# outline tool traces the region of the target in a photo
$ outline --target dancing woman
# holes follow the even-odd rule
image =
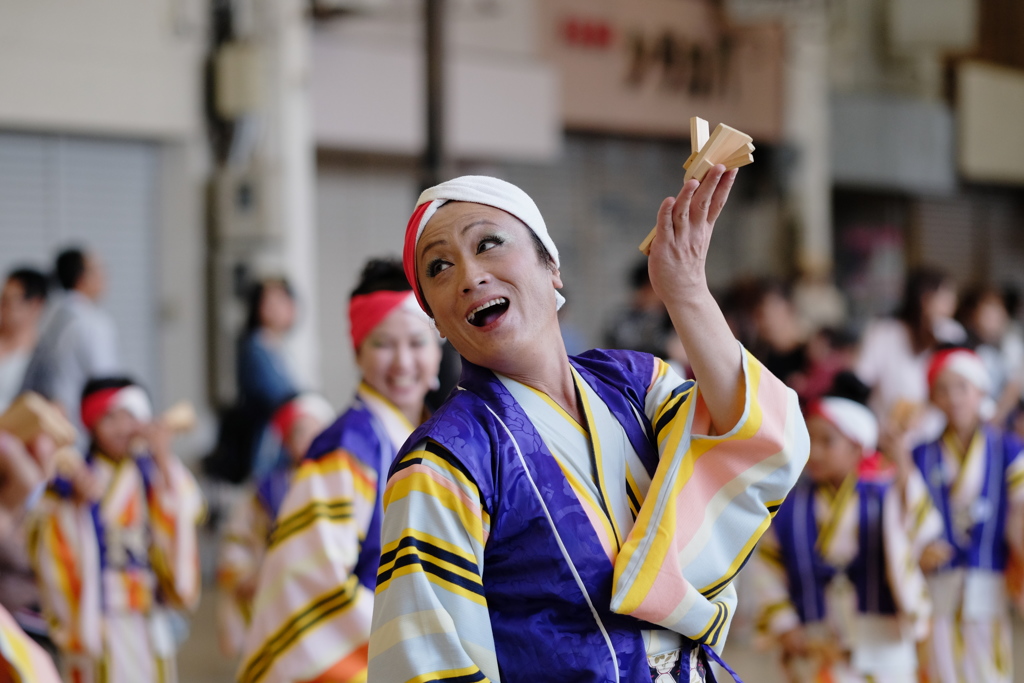
[[[796,479],[807,457],[807,436],[795,395],[737,344],[706,284],[705,261],[713,226],[725,204],[736,173],[717,165],[701,184],[693,180],[661,205],[649,265],[651,280],[688,352],[696,382],[681,379],[662,360],[638,352],[598,350],[567,357],[555,313],[561,302],[558,252],[535,204],[520,188],[490,177],[461,177],[424,191],[407,227],[404,267],[420,304],[465,360],[459,387],[433,417],[412,435],[392,467],[384,498],[385,514],[370,653],[370,681],[572,681],[713,680],[706,663],[724,643],[735,604],[732,581]]]

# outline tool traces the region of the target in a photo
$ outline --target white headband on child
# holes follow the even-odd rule
[[[877,448],[879,430],[877,420],[872,412],[864,405],[849,399],[834,397],[824,397],[811,412],[820,415],[832,424],[845,436],[862,447],[865,454],[872,454]]]

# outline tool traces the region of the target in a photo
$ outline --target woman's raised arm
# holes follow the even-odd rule
[[[651,247],[649,269],[652,285],[664,303],[686,351],[702,396],[710,414],[713,428],[719,435],[728,432],[742,416],[745,396],[742,374],[741,352],[720,308],[708,289],[706,274],[706,259],[715,223],[725,205],[737,171],[726,171],[724,165],[715,165],[702,182],[692,179],[685,183],[677,197],[664,199],[658,213],[656,237]]]

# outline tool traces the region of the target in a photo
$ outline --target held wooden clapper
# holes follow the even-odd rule
[[[725,124],[719,124],[710,136],[708,121],[698,117],[692,117],[690,121],[691,147],[693,151],[683,166],[686,171],[684,183],[692,178],[702,181],[710,169],[717,164],[723,164],[729,170],[753,163],[753,152],[755,148],[751,137]],[[656,234],[655,227],[639,246],[639,251],[649,256],[651,246]]]

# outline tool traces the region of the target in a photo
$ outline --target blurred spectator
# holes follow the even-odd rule
[[[798,391],[802,405],[809,406],[828,392],[835,396],[835,384],[840,376],[851,371],[856,361],[857,341],[853,335],[834,328],[823,328],[814,333],[807,342],[806,349],[807,364],[801,387]],[[862,403],[867,403],[867,396],[855,399]]]
[[[246,326],[239,341],[237,361],[237,376],[240,404],[250,418],[249,426],[253,430],[252,475],[257,479],[265,475],[276,465],[281,452],[279,443],[267,433],[266,427],[274,411],[298,393],[293,373],[286,359],[284,347],[287,336],[295,323],[296,307],[293,289],[285,278],[268,278],[254,285],[249,296]]]
[[[0,413],[6,408],[19,392],[30,359],[38,338],[38,327],[46,302],[48,285],[46,276],[32,268],[18,268],[9,274],[0,293]]]
[[[1017,344],[1024,348],[1024,325],[1019,317],[1020,313],[1021,297],[1019,289],[1013,285],[1005,285],[1002,291],[1004,304],[1009,318],[1007,326],[1007,338],[1014,339],[1013,344]],[[1022,386],[1020,398],[1024,400],[1024,388]]]
[[[798,318],[806,330],[814,330],[827,327],[838,328],[845,324],[847,316],[847,305],[843,295],[832,281],[828,267],[808,266],[802,269],[801,277],[794,284],[791,297]]]
[[[865,333],[854,372],[872,389],[871,406],[886,430],[888,419],[903,422],[912,444],[936,438],[945,421],[934,408],[928,408],[927,368],[932,352],[942,344],[960,344],[966,339],[966,332],[951,318],[956,311],[957,293],[955,282],[949,275],[938,269],[925,267],[910,272],[906,281],[902,303],[893,317],[876,320],[870,323]]]
[[[670,322],[664,305],[653,289],[649,278],[647,259],[643,258],[631,269],[628,281],[632,292],[632,299],[629,306],[615,315],[605,329],[604,344],[606,348],[632,350],[650,353],[662,359],[667,355],[664,343],[666,333],[670,328]]]
[[[719,297],[723,312],[731,329],[738,340],[748,349],[754,349],[757,344],[757,327],[754,317],[754,310],[761,297],[764,283],[761,278],[742,278],[734,281]]]
[[[116,332],[111,316],[98,305],[106,290],[106,278],[103,266],[94,253],[72,248],[60,253],[56,260],[56,277],[66,294],[57,302],[55,310],[48,316],[25,374],[22,389],[35,391],[60,405],[81,431],[79,408],[82,390],[91,377],[114,373],[118,368]]]
[[[1010,330],[1010,317],[1002,291],[993,287],[979,287],[971,290],[965,295],[957,317],[967,330],[969,343],[985,365],[990,381],[989,394],[997,406],[992,421],[1002,424],[1020,399],[1024,372],[1024,341]]]
[[[781,282],[771,279],[761,281],[761,287],[753,307],[753,317],[757,338],[754,352],[769,371],[785,383],[800,392],[808,362],[806,337],[798,319],[788,291]]]

